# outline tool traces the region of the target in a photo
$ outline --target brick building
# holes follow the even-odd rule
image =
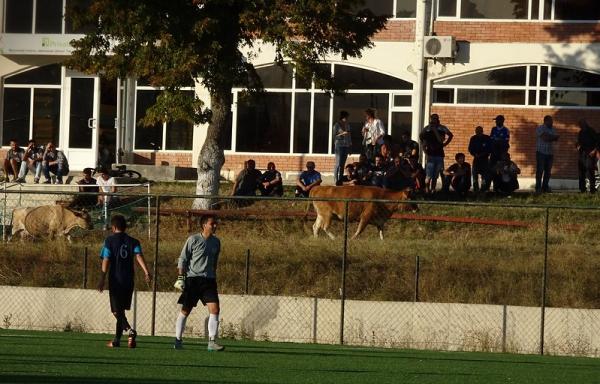
[[[245,159],[254,158],[261,169],[271,160],[289,177],[293,177],[307,160],[315,160],[318,169],[327,174],[333,171],[331,127],[341,109],[349,111],[353,131],[354,154],[360,150],[360,135],[364,108],[374,107],[393,138],[408,130],[415,140],[429,113],[436,111],[455,136],[446,153],[467,152],[467,145],[476,125],[482,125],[488,134],[496,115],[503,114],[511,133],[511,155],[523,171],[521,187],[530,187],[535,165],[535,128],[546,114],[552,115],[560,137],[554,163],[554,186],[571,185],[577,177],[575,142],[578,118],[585,117],[594,126],[600,126],[600,9],[593,0],[370,0],[365,3],[376,13],[390,15],[387,28],[374,37],[375,46],[358,59],[344,60],[331,56],[325,63],[336,77],[347,83],[348,93],[331,98],[308,81],[295,78],[292,66],[278,67],[272,65],[273,47],[264,46],[252,56],[267,91],[262,99],[249,102],[241,98],[241,89],[234,89],[231,127],[226,136],[226,162],[222,171],[229,176],[240,170]],[[179,123],[142,127],[136,124],[160,91],[132,79],[114,81],[73,72],[59,64],[70,51],[68,41],[80,35],[62,17],[64,6],[71,0],[3,0],[0,66],[2,110],[0,134],[4,151],[11,137],[23,142],[32,136],[40,143],[53,140],[65,151],[74,169],[95,165],[99,161],[194,167],[207,127]],[[454,37],[457,49],[434,58],[423,58],[436,55],[425,44],[433,34],[446,48],[444,36]],[[204,96],[206,92],[190,83],[189,91]]]

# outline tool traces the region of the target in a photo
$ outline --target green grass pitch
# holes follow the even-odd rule
[[[348,347],[342,346],[221,340],[227,349],[222,353],[206,352],[206,343],[197,339],[186,339],[185,350],[172,350],[172,338],[156,337],[138,337],[138,349],[110,349],[104,346],[111,336],[94,334],[0,330],[0,383],[204,383],[344,383],[487,383],[600,383],[600,359],[562,357],[456,352],[438,352]]]

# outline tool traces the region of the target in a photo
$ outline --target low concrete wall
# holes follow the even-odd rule
[[[541,309],[534,307],[438,303],[386,302],[346,300],[345,310],[344,341],[350,345],[425,349],[536,353],[539,349]],[[340,300],[296,297],[221,295],[222,310],[220,332],[222,337],[244,338],[277,341],[329,343],[340,343]],[[93,290],[0,286],[0,327],[15,329],[65,330],[104,333],[112,333],[115,324],[109,309],[108,292],[101,294]],[[600,356],[600,309],[570,309],[548,308],[546,312],[545,352],[550,354]],[[175,320],[179,310],[176,302],[179,294],[173,292],[157,292],[155,335],[173,336]],[[136,292],[134,308],[127,314],[141,335],[151,334],[152,292]],[[188,318],[186,336],[206,337],[206,311],[200,307]]]

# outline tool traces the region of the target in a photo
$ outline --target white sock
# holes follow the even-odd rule
[[[176,333],[175,337],[179,340],[181,340],[183,332],[184,332],[187,316],[180,312],[178,317],[176,321]]]
[[[214,341],[218,333],[219,319],[219,315],[217,314],[209,314],[208,327],[209,339],[210,341]]]

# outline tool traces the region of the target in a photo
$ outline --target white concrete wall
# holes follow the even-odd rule
[[[384,302],[347,300],[345,308],[344,340],[348,345],[470,351],[485,351],[523,353],[537,353],[539,349],[541,309],[534,307],[439,303]],[[338,344],[340,336],[340,300],[296,297],[221,295],[222,310],[220,336],[275,341]],[[0,286],[0,327],[14,329],[69,330],[104,333],[113,333],[114,321],[109,309],[108,292],[101,294],[94,290]],[[567,355],[600,356],[600,309],[572,309],[550,308],[546,310],[545,353]],[[172,336],[178,311],[177,300],[178,294],[174,292],[157,292],[155,329],[157,335]],[[134,322],[139,334],[151,334],[152,292],[140,292],[136,294],[134,310],[128,313],[129,321]],[[200,307],[187,319],[186,336],[206,337],[206,311]]]

